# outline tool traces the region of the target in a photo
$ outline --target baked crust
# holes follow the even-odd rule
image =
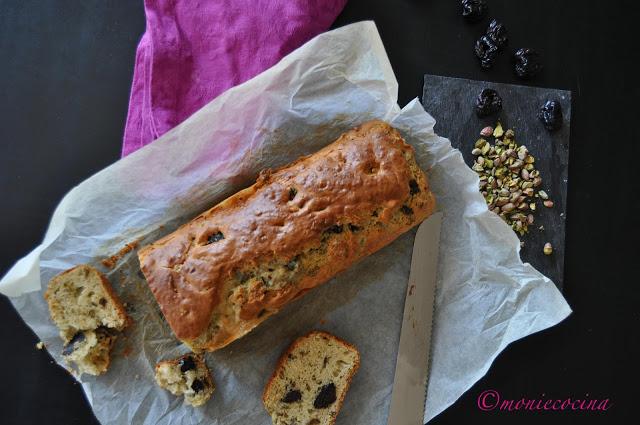
[[[431,214],[435,205],[426,177],[416,164],[413,150],[391,126],[381,121],[371,121],[345,133],[334,142],[312,155],[304,157],[280,169],[263,171],[255,184],[233,195],[168,235],[138,251],[141,268],[164,315],[175,334],[195,351],[218,349],[241,337],[289,302],[328,280],[360,259],[383,247]]]

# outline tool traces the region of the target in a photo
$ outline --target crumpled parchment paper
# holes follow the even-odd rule
[[[260,170],[285,164],[330,143],[342,132],[373,117],[386,120],[399,129],[416,150],[421,165],[427,172],[440,209],[444,212],[433,339],[432,366],[426,402],[425,422],[442,411],[486,373],[492,361],[510,342],[559,323],[571,310],[553,283],[519,258],[519,240],[506,224],[488,210],[477,188],[477,176],[464,163],[460,153],[433,132],[434,121],[415,99],[401,110],[397,105],[397,83],[374,23],[365,21],[322,34],[281,60],[278,64],[249,81],[226,92],[152,144],[106,168],[71,190],[56,209],[42,244],[15,265],[0,282],[0,288],[60,364],[62,343],[50,318],[42,295],[50,277],[81,262],[101,266],[123,299],[135,323],[118,340],[109,372],[101,377],[81,376],[82,385],[98,419],[104,424],[270,424],[270,420],[261,403],[261,393],[282,351],[297,337],[313,329],[325,329],[358,346],[363,360],[336,423],[341,424],[386,424],[415,229],[289,306],[245,337],[206,357],[218,389],[205,408],[192,409],[153,383],[154,363],[187,351],[174,339],[140,273],[135,251],[128,254],[110,271],[98,262],[121,249],[128,242],[148,243],[253,181]]]

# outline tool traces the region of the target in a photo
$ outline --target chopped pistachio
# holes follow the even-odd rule
[[[496,201],[496,206],[502,207],[502,206],[507,204],[509,202],[509,198],[507,197],[499,197]]]
[[[491,136],[494,130],[491,126],[486,126],[488,127],[483,128],[480,133],[481,136],[487,137]]]
[[[517,152],[518,159],[522,161],[523,161],[526,159],[527,155],[528,151],[527,153],[526,147],[525,149],[521,149],[519,148]]]
[[[505,212],[509,212],[513,210],[516,207],[513,205],[514,204],[509,202],[501,207],[501,211]]]
[[[534,214],[537,209],[535,198],[542,198],[545,206],[553,205],[545,191],[536,189],[543,183],[539,172],[535,167],[535,157],[530,153],[525,145],[519,145],[515,140],[515,132],[511,129],[504,130],[498,122],[494,128],[488,127],[483,128],[481,132],[482,137],[475,142],[472,153],[476,158],[472,167],[478,174],[480,179],[479,188],[490,210],[497,214],[516,232],[521,236],[527,233],[534,220]],[[493,134],[493,144],[487,140]]]
[[[496,138],[499,138],[503,136],[504,132],[500,122],[498,122],[493,132],[493,136]]]

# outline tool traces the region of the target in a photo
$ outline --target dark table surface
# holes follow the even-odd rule
[[[639,166],[638,113],[639,13],[634,1],[489,0],[490,14],[504,21],[510,33],[510,47],[529,46],[539,48],[544,56],[545,72],[529,84],[572,90],[573,95],[564,294],[575,313],[558,326],[514,343],[497,358],[489,373],[432,424],[621,423],[632,416],[637,390],[640,321],[638,273],[633,270],[638,257],[637,232]],[[55,205],[72,186],[118,159],[129,94],[135,48],[145,25],[142,0],[123,1],[0,0],[0,192],[3,196],[0,211],[0,274],[40,242]],[[421,94],[424,73],[516,83],[505,54],[491,72],[481,71],[472,53],[472,45],[486,24],[466,26],[459,15],[459,0],[350,0],[335,26],[367,19],[375,19],[400,85],[400,105]],[[34,349],[37,339],[23,323],[5,298],[0,297],[0,424],[96,424],[79,385],[64,371],[53,364],[46,352]],[[610,398],[611,408],[605,412],[485,412],[477,409],[477,396],[486,389],[496,389],[504,398]]]

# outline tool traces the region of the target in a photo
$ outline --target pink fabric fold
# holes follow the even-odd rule
[[[129,154],[154,140],[184,120],[208,102],[224,91],[251,78],[274,64],[285,55],[316,35],[328,29],[348,0],[145,0],[146,30],[137,49],[128,115],[125,127],[122,156]]]

